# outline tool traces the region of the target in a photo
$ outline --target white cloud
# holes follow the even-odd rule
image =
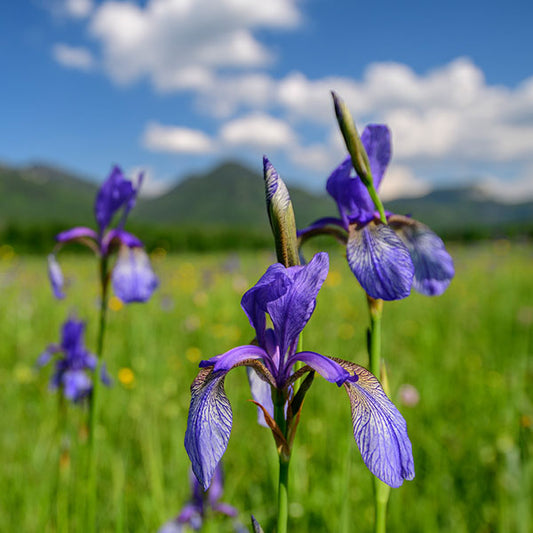
[[[74,18],[84,18],[90,15],[94,7],[94,4],[92,0],[65,0],[64,5],[65,12],[70,16]]]
[[[221,141],[227,145],[232,146],[248,146],[257,148],[261,150],[271,150],[290,147],[296,143],[296,136],[288,124],[284,121],[262,113],[256,113],[227,122],[222,128],[219,133]]]
[[[142,143],[144,147],[152,151],[178,153],[201,154],[211,152],[214,148],[213,143],[209,136],[198,130],[181,127],[162,125],[156,122],[151,122],[147,126],[143,135]]]
[[[156,178],[152,169],[144,167],[132,167],[127,173],[128,177],[129,175],[135,184],[136,183],[139,175],[143,173],[143,179],[139,194],[140,198],[153,198],[161,195],[165,193],[174,186],[174,182],[171,180],[158,179]]]
[[[385,201],[400,197],[405,198],[410,198],[423,196],[432,190],[430,184],[414,175],[410,168],[404,166],[392,164],[387,170],[386,174],[381,184],[379,193],[381,198]]]
[[[481,180],[478,186],[481,191],[488,196],[500,201],[508,203],[521,203],[533,200],[533,165],[528,165],[522,175],[513,180],[503,180],[495,176],[487,176]]]
[[[60,64],[66,67],[80,70],[88,72],[94,68],[95,62],[91,53],[88,49],[81,47],[75,47],[60,43],[53,45],[52,54],[55,60]]]
[[[119,83],[130,83],[144,77],[148,77],[157,89],[166,91],[204,87],[211,83],[213,74],[224,68],[253,68],[266,66],[274,57],[256,38],[252,32],[261,28],[290,28],[298,24],[300,17],[294,0],[195,0],[149,0],[143,8],[132,3],[108,0],[102,3],[95,12],[90,25],[90,32],[102,45],[104,63],[110,76]]]

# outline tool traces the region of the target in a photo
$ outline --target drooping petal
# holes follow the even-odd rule
[[[277,263],[270,266],[258,282],[243,295],[241,302],[241,306],[248,318],[251,325],[256,330],[257,339],[259,344],[263,345],[264,341],[266,322],[265,314],[267,311],[267,302],[277,299],[286,292],[290,281],[286,274],[284,265]]]
[[[357,380],[357,376],[350,373],[335,361],[325,356],[315,352],[305,351],[294,354],[288,361],[288,366],[292,366],[296,361],[300,361],[306,364],[327,380],[338,385],[339,387],[344,384],[345,381],[350,381]]]
[[[372,174],[374,186],[376,190],[378,189],[385,171],[390,161],[392,153],[391,140],[391,136],[389,128],[383,124],[369,124],[364,130],[361,136],[362,143],[367,153]]]
[[[232,409],[224,389],[224,380],[227,372],[213,372],[211,367],[201,369],[191,386],[191,399],[185,437],[185,447],[192,464],[193,471],[201,485],[207,490],[219,462],[226,450],[232,428]]]
[[[395,300],[404,298],[409,295],[413,281],[414,273],[414,266],[408,250],[401,240],[389,226],[373,221],[361,228],[351,225],[347,246],[347,259],[350,267],[355,276],[367,294],[376,299]]]
[[[352,413],[352,420],[355,439],[365,464],[373,474],[391,487],[399,487],[405,479],[410,480],[415,476],[411,442],[408,438],[406,421],[385,393],[376,377],[367,370],[356,364],[335,358],[337,362],[359,378],[356,383],[347,381],[344,385],[350,400]]]
[[[61,351],[61,347],[56,344],[51,344],[46,347],[45,351],[42,352],[35,363],[37,367],[42,367],[49,363],[52,358],[53,358],[55,354]]]
[[[62,271],[60,266],[54,254],[48,254],[48,275],[49,279],[54,295],[58,299],[62,299],[65,297],[64,290],[64,279]]]
[[[307,265],[289,267],[285,271],[290,280],[286,293],[278,298],[267,303],[267,310],[270,315],[279,344],[281,358],[286,353],[287,349],[297,338],[309,320],[315,308],[317,294],[326,278],[329,270],[329,258],[326,252],[320,252],[315,255]]]
[[[117,211],[124,206],[131,205],[132,201],[136,194],[136,192],[131,182],[125,178],[121,169],[116,165],[100,188],[97,194],[94,207],[95,216],[101,235],[107,227],[108,227]]]
[[[248,367],[247,372],[250,388],[254,401],[258,403],[269,413],[272,418],[274,417],[274,409],[272,397],[272,388],[270,384],[266,382],[254,368]],[[265,416],[262,409],[259,407],[257,408],[258,414],[258,423],[264,427],[268,427],[268,424],[266,423]]]
[[[389,218],[389,224],[396,232],[408,248],[414,265],[415,273],[413,286],[418,292],[430,296],[441,295],[447,288],[455,274],[453,260],[447,251],[443,242],[432,230],[423,224],[408,217],[394,215]]]
[[[62,375],[63,392],[66,398],[72,401],[78,401],[89,393],[92,388],[92,381],[83,370],[68,370]]]
[[[130,248],[126,246],[121,246],[117,260],[112,273],[112,283],[115,294],[125,303],[140,302],[146,302],[160,283],[153,271],[148,257],[143,248]]]
[[[79,239],[86,238],[96,240],[97,236],[96,232],[92,229],[87,227],[75,227],[68,230],[59,233],[55,236],[56,241],[63,243]]]

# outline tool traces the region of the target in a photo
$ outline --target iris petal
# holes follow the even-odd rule
[[[272,389],[271,385],[263,380],[258,372],[254,368],[248,367],[247,369],[247,373],[252,396],[255,402],[259,403],[269,413],[272,418],[274,417],[274,409],[272,397]],[[266,423],[265,416],[262,409],[259,407],[257,408],[258,414],[258,423],[264,427],[268,427],[268,424]]]
[[[75,227],[68,230],[58,233],[55,238],[57,242],[66,242],[71,241],[76,239],[85,238],[97,239],[97,235],[95,231],[90,228],[84,227]]]
[[[346,370],[335,361],[325,356],[315,352],[306,351],[297,353],[289,359],[288,366],[292,366],[297,361],[303,362],[312,368],[328,381],[335,383],[340,387],[346,380],[357,379],[357,377],[352,377],[348,371]]]
[[[191,400],[185,437],[185,447],[192,464],[193,470],[197,478],[206,491],[209,486],[216,468],[226,450],[232,427],[232,409],[224,389],[224,380],[227,372],[213,372],[211,368],[205,368],[200,370],[191,387]]]
[[[289,279],[286,274],[284,266],[279,263],[270,266],[258,282],[243,295],[241,302],[241,306],[248,318],[251,325],[256,330],[257,339],[259,344],[264,344],[266,323],[265,314],[267,311],[267,303],[278,298],[286,292],[289,284]]]
[[[352,164],[351,157],[347,156],[343,162],[334,170],[328,179],[326,187],[327,191],[332,197],[336,201],[339,212],[343,220],[345,229],[348,229],[350,220],[355,220],[361,223],[366,222],[371,218],[375,209],[374,205],[366,188],[358,176],[351,177],[352,169]]]
[[[378,189],[385,171],[390,161],[392,153],[391,142],[391,136],[389,128],[383,124],[369,124],[364,130],[361,136],[362,143],[367,153],[372,174],[374,186],[376,190]]]
[[[63,289],[64,289],[64,279],[62,271],[60,266],[54,254],[48,254],[48,275],[49,279],[54,295],[58,299],[63,299],[65,296]]]
[[[411,442],[408,438],[406,421],[385,393],[376,377],[364,368],[349,362],[335,359],[341,365],[357,375],[359,379],[356,383],[348,382],[344,384],[351,403],[353,430],[355,439],[365,464],[373,474],[391,487],[399,487],[405,479],[410,480],[415,476]]]
[[[206,361],[202,361],[199,366],[203,367],[215,365],[213,369],[215,372],[222,371],[228,371],[247,360],[254,359],[267,358],[268,354],[261,348],[255,345],[244,345],[232,349],[222,354],[216,356]]]
[[[123,207],[132,207],[137,192],[130,181],[125,178],[121,169],[116,165],[100,188],[97,194],[94,207],[95,217],[101,233],[108,227],[117,211]]]
[[[280,354],[282,358],[291,344],[295,341],[309,320],[315,308],[317,294],[326,278],[329,267],[329,259],[327,253],[322,252],[315,255],[307,265],[290,267],[284,270],[290,281],[287,292],[277,299],[267,303],[267,310],[272,320],[280,348]]]
[[[347,246],[347,257],[350,268],[367,294],[373,298],[387,300],[395,300],[407,297],[409,295],[414,275],[414,267],[408,250],[401,240],[389,226],[380,223],[372,222],[361,228],[351,226]]]
[[[390,225],[396,232],[408,248],[414,265],[415,274],[413,286],[418,292],[430,296],[440,295],[446,290],[455,274],[453,260],[447,251],[443,242],[433,231],[423,224],[410,218],[397,215],[393,215],[389,219]]]
[[[149,259],[143,248],[130,248],[123,245],[120,250],[118,258],[112,273],[112,280],[114,292],[120,299],[126,303],[139,302],[146,302],[158,286],[159,282],[151,267]]]

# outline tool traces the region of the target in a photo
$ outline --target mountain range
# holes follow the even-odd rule
[[[236,162],[225,162],[205,173],[186,176],[163,195],[148,199],[140,198],[130,216],[131,223],[164,227],[174,226],[195,227],[237,227],[259,231],[268,231],[268,219],[265,211],[264,188],[262,175]],[[33,225],[52,223],[58,225],[94,225],[92,209],[97,186],[89,180],[49,165],[36,164],[18,168],[0,165],[0,225],[12,224]],[[386,203],[386,209],[398,213],[411,215],[439,231],[453,235],[472,228],[483,229],[491,234],[502,232],[510,226],[530,229],[533,224],[533,201],[513,205],[498,202],[483,195],[476,186],[435,190],[420,198],[398,199]],[[335,203],[327,194],[314,194],[298,187],[291,187],[288,183],[299,227],[303,227],[319,217],[337,215]]]

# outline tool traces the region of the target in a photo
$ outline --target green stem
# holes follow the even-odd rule
[[[106,326],[107,310],[107,296],[108,286],[107,257],[103,256],[100,260],[100,278],[101,296],[98,333],[97,342],[97,349],[96,353],[98,360],[94,375],[92,392],[89,398],[89,427],[88,474],[88,531],[92,532],[96,531],[96,503],[97,497],[96,482],[97,460],[97,452],[95,444],[95,438],[98,416],[98,399],[99,395],[101,363],[103,355],[104,339]]]
[[[369,366],[371,372],[379,379],[381,378],[381,321],[383,304],[383,300],[378,300],[368,297],[368,303],[370,318],[370,326],[368,334],[368,344]],[[386,533],[387,506],[390,494],[390,487],[373,475],[373,486],[375,511],[374,530],[375,533]]]
[[[278,495],[278,506],[277,533],[286,533],[288,520],[288,479],[290,456],[285,456],[279,449],[279,472]],[[277,393],[274,408],[274,415],[275,421],[285,437],[287,437],[287,422],[285,416],[285,410],[284,408],[286,400],[284,391],[280,389],[276,389]]]
[[[59,452],[58,459],[58,485],[56,501],[56,511],[57,529],[58,533],[67,533],[69,529],[69,514],[68,510],[69,504],[69,492],[68,485],[70,477],[70,454],[68,437],[67,432],[67,414],[65,398],[62,394],[58,394],[58,448]]]
[[[278,497],[278,510],[277,533],[287,533],[288,513],[288,488],[289,466],[289,460],[284,459],[280,454],[279,461],[279,474]]]

